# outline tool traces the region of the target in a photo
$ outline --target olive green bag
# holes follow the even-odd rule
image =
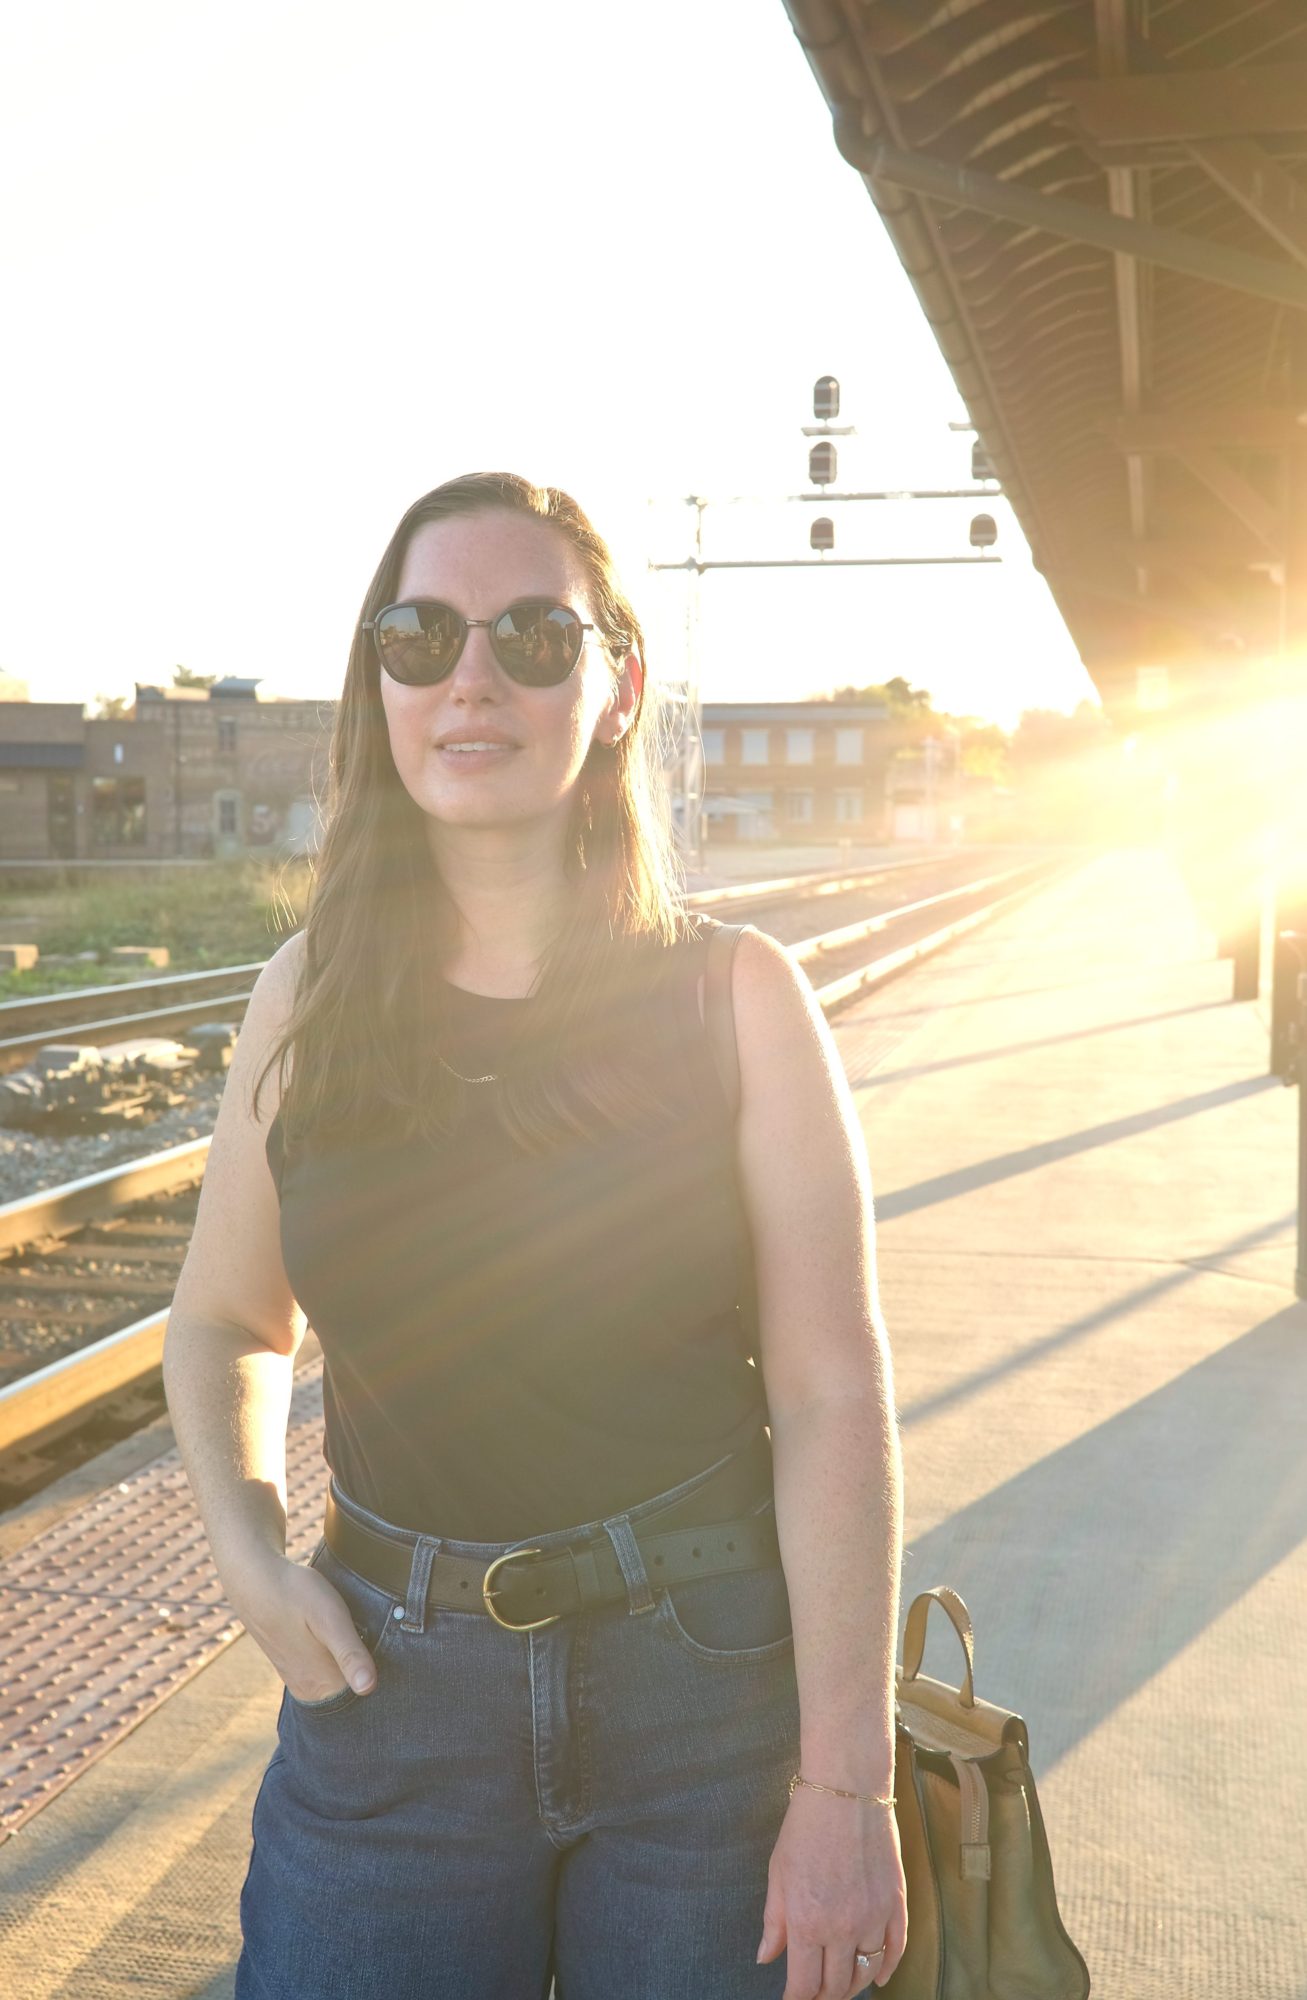
[[[896,1668],[896,1812],[907,1892],[908,1936],[903,1958],[879,1992],[888,2000],[1086,2000],[1091,1983],[1085,1961],[1068,1936],[1058,1912],[1049,1848],[1029,1759],[1028,1731],[1023,1717],[974,1695],[974,1638],[967,1608],[956,1592],[943,1585],[918,1593],[907,1614],[901,1667]],[[930,1602],[939,1602],[960,1638],[965,1656],[965,1676],[959,1689],[920,1673]]]

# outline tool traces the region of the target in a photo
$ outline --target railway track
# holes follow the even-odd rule
[[[210,1143],[203,1136],[0,1206],[0,1508],[15,1503],[163,1411],[160,1357],[171,1301],[186,1251]],[[825,1012],[831,1016],[865,991],[1009,907],[1065,869],[1066,863],[1033,856],[986,869],[974,852],[840,875],[789,878],[704,892],[688,900],[729,922],[755,919],[788,946],[806,970]],[[219,1003],[225,1018],[239,1017],[260,966],[256,965],[68,995],[51,1002],[25,1001],[0,1008],[0,1025],[15,1006],[28,1016],[0,1048],[98,1033],[103,1040],[212,1018]],[[112,999],[117,1012],[99,1014],[86,1003]],[[124,1013],[125,996],[144,1001],[144,1012]],[[210,989],[197,998],[188,988],[202,982]],[[159,988],[175,989],[162,1007]],[[818,908],[824,928],[811,928]]]
[[[52,1041],[95,1045],[145,1035],[178,1035],[206,1020],[240,1018],[264,960],[222,968],[175,974],[0,1003],[0,1075],[24,1065],[39,1048]],[[880,886],[891,899],[898,883],[926,872],[957,875],[976,870],[977,850],[950,856],[933,855],[839,873],[791,876],[700,891],[687,897],[689,905],[733,922],[743,913],[766,913],[766,925],[785,941],[798,913],[816,901],[857,899]]]

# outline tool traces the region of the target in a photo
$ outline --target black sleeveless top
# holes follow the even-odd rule
[[[631,1023],[657,1085],[679,1115],[667,1129],[580,1138],[545,1156],[525,1155],[502,1130],[490,1102],[494,1085],[470,1086],[466,1119],[450,1138],[284,1154],[280,1111],[269,1128],[265,1149],[281,1199],[281,1247],[289,1283],[324,1351],[324,1456],[346,1494],[393,1523],[446,1538],[504,1542],[605,1517],[682,1481],[748,1441],[764,1418],[763,1386],[736,1303],[749,1238],[736,1167],[734,1125],[698,1008],[708,929],[674,947],[668,977],[654,982]],[[446,984],[456,1031],[449,1058],[466,1077],[495,1071],[497,1052],[533,1001],[476,995]]]

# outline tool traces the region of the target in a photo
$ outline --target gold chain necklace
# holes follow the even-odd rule
[[[464,1075],[447,1062],[443,1057],[438,1055],[437,1059],[446,1071],[466,1084],[482,1084],[499,1080],[497,1074],[469,1077]]]

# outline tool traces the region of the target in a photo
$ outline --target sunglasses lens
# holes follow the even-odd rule
[[[501,665],[515,679],[526,685],[557,685],[567,678],[579,659],[584,634],[580,619],[568,607],[550,602],[532,602],[511,607],[495,620],[491,633],[493,649]]]
[[[387,612],[377,623],[375,635],[380,659],[387,673],[396,681],[408,685],[429,685],[447,674],[455,661],[463,629],[461,618],[450,607],[435,603],[401,605]]]

